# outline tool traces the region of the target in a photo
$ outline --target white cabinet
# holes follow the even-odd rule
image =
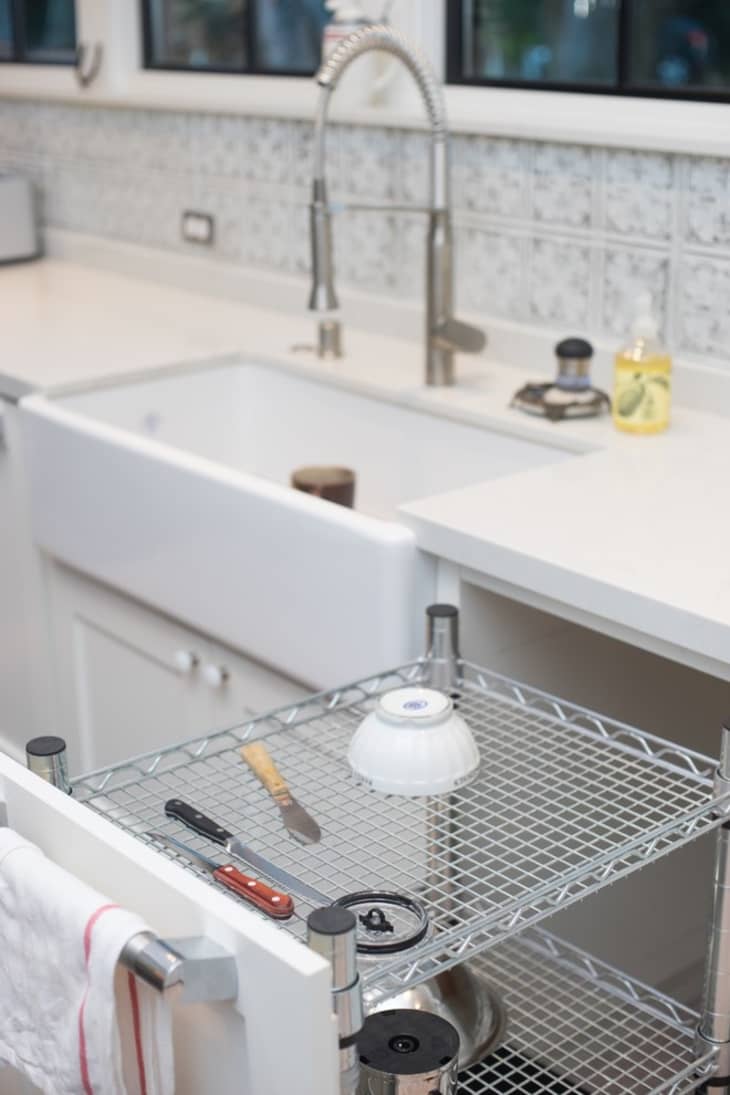
[[[0,400],[0,750],[22,759],[24,742],[34,735],[46,732],[49,715],[49,681],[47,675],[47,630],[42,599],[39,553],[32,543],[28,513],[17,406]]]
[[[87,771],[137,754],[244,721],[248,714],[294,702],[306,689],[251,660],[51,560],[47,569],[56,699],[53,729],[67,740],[72,771]]]
[[[280,929],[187,872],[0,754],[0,816],[5,808],[8,825],[40,846],[51,859],[119,904],[141,914],[154,932],[167,939],[204,935],[231,951],[237,958],[239,989],[237,1001],[225,1004],[177,1006],[175,1014],[176,1095],[336,1095],[339,1089],[336,1023],[332,1015],[330,966]],[[5,1094],[0,1070],[0,1092]]]

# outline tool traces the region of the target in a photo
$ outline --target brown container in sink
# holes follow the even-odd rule
[[[296,469],[291,476],[291,484],[294,488],[346,507],[353,508],[354,502],[356,477],[352,470],[344,467],[334,466],[309,466]]]

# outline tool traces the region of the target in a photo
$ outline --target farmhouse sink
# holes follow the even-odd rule
[[[396,520],[399,504],[570,457],[566,453],[399,404],[365,396],[267,364],[243,361],[167,373],[162,376],[53,398],[36,395],[24,400],[21,408],[29,454],[32,517],[36,541],[49,554],[212,635],[309,684],[323,687],[404,661],[421,651],[421,610],[435,595],[435,562],[418,550],[412,532]],[[322,463],[346,465],[357,471],[356,509],[352,511],[289,489],[289,476],[296,466]]]

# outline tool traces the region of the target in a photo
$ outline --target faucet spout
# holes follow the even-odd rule
[[[323,63],[316,77],[321,90],[315,125],[314,174],[310,221],[313,280],[309,303],[310,310],[329,311],[338,306],[335,285],[330,206],[327,197],[326,170],[326,137],[329,103],[343,72],[361,55],[372,50],[385,51],[399,58],[412,75],[421,93],[431,127],[428,218],[428,252],[426,276],[426,383],[430,385],[449,385],[454,383],[454,352],[480,352],[486,340],[482,332],[453,319],[453,246],[450,205],[450,175],[447,121],[442,89],[429,64],[398,31],[387,25],[370,25],[360,28],[343,40]]]

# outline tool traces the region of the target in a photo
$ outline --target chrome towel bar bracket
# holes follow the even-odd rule
[[[120,956],[120,962],[136,976],[160,992],[180,984],[181,990],[179,998],[182,1003],[200,1003],[225,1001],[235,999],[238,992],[238,976],[235,958],[229,951],[206,937],[190,937],[167,941],[157,938],[152,932],[140,932],[127,943]]]
[[[206,937],[188,937],[167,941],[159,938],[150,931],[143,931],[135,935],[127,942],[120,955],[120,963],[137,977],[161,993],[175,986],[181,986],[179,1000],[184,1003],[220,1002],[235,999],[238,993],[238,972],[235,958],[229,951]],[[66,742],[56,737],[33,738],[26,746],[27,763],[30,770],[65,793],[70,793],[66,761]]]

